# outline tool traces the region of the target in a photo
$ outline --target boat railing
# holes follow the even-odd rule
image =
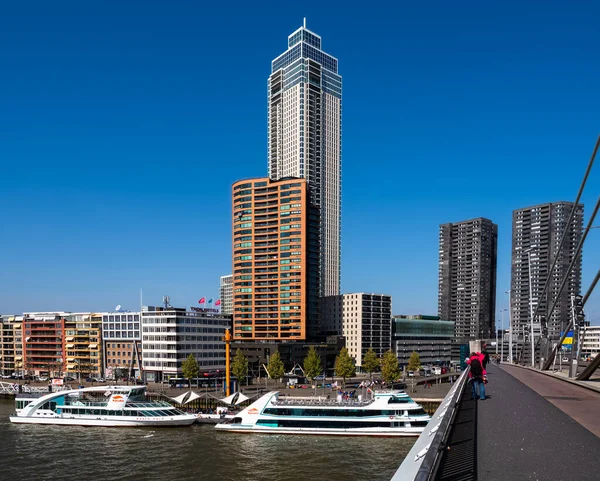
[[[152,408],[160,408],[169,407],[169,408],[173,407],[170,403],[163,401],[157,401],[153,402],[127,402],[125,407],[139,408],[143,407]]]
[[[370,399],[366,400],[350,399],[341,399],[333,398],[335,399],[312,398],[278,398],[280,399],[270,401],[273,406],[332,406],[355,407],[363,407],[372,404],[374,400]]]

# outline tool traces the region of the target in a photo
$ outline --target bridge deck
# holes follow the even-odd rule
[[[489,365],[489,382],[486,386],[488,400],[478,401],[477,444],[478,479],[489,481],[524,480],[576,480],[581,481],[598,479],[597,457],[600,450],[600,394],[592,392],[578,386],[531,371],[509,366],[498,367]]]

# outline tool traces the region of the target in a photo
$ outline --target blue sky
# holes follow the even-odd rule
[[[338,58],[343,82],[343,212],[342,291],[384,292],[393,295],[394,313],[437,313],[438,224],[483,216],[499,224],[497,311],[506,306],[510,275],[511,216],[513,209],[550,201],[574,200],[600,127],[598,3],[591,2],[503,2],[498,4],[430,2],[425,5],[405,2],[355,7],[347,2],[336,4],[261,2],[257,8],[233,1],[208,9],[199,2],[28,3],[27,7],[5,2],[0,20],[0,158],[3,182],[0,191],[0,313],[40,310],[108,310],[119,304],[131,310],[139,307],[139,289],[144,288],[144,304],[156,304],[168,293],[174,305],[191,306],[202,296],[217,298],[219,277],[231,271],[230,186],[236,180],[266,174],[266,85],[271,60],[285,50],[287,38],[307,16],[307,27],[322,36],[324,50]],[[586,290],[600,263],[600,229],[594,229],[585,245],[583,285]],[[600,190],[600,165],[595,166],[583,198],[588,218]],[[600,323],[600,291],[587,304],[593,322]]]

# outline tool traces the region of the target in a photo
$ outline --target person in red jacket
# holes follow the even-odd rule
[[[484,367],[485,354],[473,352],[470,357],[465,362],[470,365],[469,377],[472,385],[472,399],[476,399],[478,395],[480,400],[485,400],[486,397],[485,392],[485,385],[484,378],[486,377],[487,373]]]

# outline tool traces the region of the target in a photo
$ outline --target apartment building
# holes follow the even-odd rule
[[[309,204],[309,188],[306,180],[296,178],[273,181],[267,178],[258,178],[235,182],[232,187],[233,215],[233,340],[303,340],[315,336],[319,328],[320,315],[319,306],[320,279],[319,262],[319,224],[318,209]]]
[[[530,334],[531,308],[536,309],[539,303],[538,311],[534,324],[534,336],[539,336],[542,329],[542,321],[551,339],[557,339],[564,330],[571,318],[571,296],[579,295],[581,288],[581,272],[582,260],[580,255],[576,261],[565,288],[559,297],[558,291],[566,275],[568,267],[574,258],[575,250],[582,237],[584,206],[580,204],[576,209],[571,224],[567,226],[567,221],[574,208],[574,204],[570,202],[560,201],[513,210],[512,238],[511,290],[510,294],[513,335],[517,340],[522,340]],[[556,298],[558,302],[551,316],[548,320],[548,310]],[[546,282],[550,282],[545,297],[541,298],[542,291]],[[559,251],[561,239],[566,232],[567,239],[563,246]],[[559,259],[553,272],[549,271],[556,258]],[[530,288],[532,295],[530,299]]]
[[[221,314],[228,315],[233,315],[233,275],[227,275],[220,278],[220,297],[221,303],[220,310]]]
[[[15,330],[14,326],[15,320],[15,315],[0,315],[0,375],[9,376],[15,371],[15,347],[14,338]]]
[[[470,220],[440,225],[439,238],[438,315],[442,319],[454,322],[456,337],[461,339],[474,338],[490,338],[495,328],[497,245],[497,225],[483,217]]]
[[[66,354],[66,361],[64,369],[66,373],[79,378],[92,377],[101,377],[103,371],[101,338],[102,320],[101,315],[87,312],[83,313],[65,313],[63,318],[64,324],[64,351]]]
[[[320,210],[319,222],[321,235],[319,257],[321,279],[319,296],[339,295],[341,280],[341,115],[342,79],[338,71],[338,60],[322,50],[322,37],[307,29],[305,24],[288,36],[288,49],[272,61],[271,72],[268,82],[268,177],[274,181],[292,177],[306,179],[310,188],[310,202]]]
[[[65,326],[65,316],[69,313],[61,312],[29,312],[23,314],[23,363],[22,368],[25,373],[31,375],[43,375],[50,376],[59,375],[64,371],[66,356],[64,340]]]
[[[371,347],[380,358],[391,346],[391,310],[392,299],[390,295],[365,293],[351,293],[337,296],[328,296],[323,299],[323,324],[326,332],[330,334],[338,334],[344,336],[346,345],[350,355],[354,360],[358,369],[362,366],[362,358]]]

